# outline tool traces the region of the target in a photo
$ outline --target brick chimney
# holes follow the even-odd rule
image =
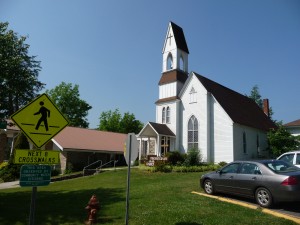
[[[263,112],[269,117],[270,117],[269,108],[269,100],[267,99],[263,99]]]

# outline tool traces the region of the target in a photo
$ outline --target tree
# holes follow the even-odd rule
[[[299,145],[299,139],[296,137],[292,135],[286,130],[282,124],[282,122],[276,122],[274,119],[273,122],[277,124],[277,129],[273,129],[268,132],[267,135],[270,149],[272,153],[275,157],[280,155],[285,152],[295,149],[297,149]],[[263,101],[259,92],[259,88],[256,84],[252,89],[250,96],[246,96],[252,99],[257,103],[260,108],[263,108]],[[270,118],[273,114],[273,112],[271,106],[269,110]]]
[[[87,121],[86,116],[88,115],[88,111],[92,108],[88,103],[81,99],[80,98],[79,89],[79,85],[74,84],[74,88],[71,83],[67,83],[63,82],[62,83],[54,88],[55,89],[47,90],[46,92],[54,103],[58,108],[68,119],[70,123],[70,126],[81,127],[86,128],[90,125]]]
[[[104,112],[102,112],[99,119],[100,119],[100,124],[98,128],[99,130],[123,133],[139,133],[143,126],[143,124],[138,120],[136,120],[134,114],[132,114],[128,112],[124,113],[123,118],[122,116],[119,110],[120,109],[115,109],[115,111],[111,111],[111,110]]]
[[[245,95],[255,101],[260,108],[263,108],[263,101],[259,92],[259,90],[258,85],[255,85],[252,89],[250,93],[250,96]]]
[[[249,98],[255,101],[260,108],[263,109],[263,101],[261,95],[260,96],[258,85],[255,85],[252,89],[250,93],[250,96],[245,95]],[[273,113],[273,111],[271,107],[269,109],[269,114],[270,118],[272,117]]]
[[[143,127],[143,123],[142,123],[138,120],[136,120],[134,115],[129,113],[130,112],[125,112],[122,119],[120,122],[120,132],[123,133],[139,133]]]
[[[23,36],[20,36],[12,30],[8,30],[8,23],[4,23],[0,22],[0,97],[0,118],[7,118],[19,109],[37,96],[39,91],[43,89],[45,84],[41,83],[38,79],[38,74],[41,69],[40,62],[36,60],[36,56],[30,56],[28,52],[30,46],[25,43],[27,37]]]
[[[294,136],[289,133],[282,124],[282,122],[278,122],[277,125],[278,128],[272,130],[268,132],[268,136],[269,144],[271,150],[274,156],[276,157],[282,154],[283,153],[296,149],[300,148],[299,147],[300,142],[299,137]]]

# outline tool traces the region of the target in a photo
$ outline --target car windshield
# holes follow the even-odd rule
[[[300,168],[299,168],[295,166],[290,163],[284,161],[278,160],[276,161],[268,161],[264,163],[268,168],[277,173],[284,173],[289,172],[300,171]]]

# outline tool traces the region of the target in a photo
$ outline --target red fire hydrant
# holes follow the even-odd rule
[[[100,208],[100,205],[95,194],[93,194],[89,201],[87,206],[84,208],[88,210],[88,219],[87,224],[90,225],[95,224],[97,221],[97,213]]]

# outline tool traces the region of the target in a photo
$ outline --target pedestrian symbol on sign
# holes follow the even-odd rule
[[[41,116],[35,128],[37,130],[38,130],[41,123],[42,122],[44,122],[44,125],[47,132],[48,130],[48,126],[47,117],[50,117],[50,110],[45,107],[44,106],[44,102],[42,101],[39,103],[40,105],[41,106],[39,111],[33,114],[36,115],[41,114]]]

